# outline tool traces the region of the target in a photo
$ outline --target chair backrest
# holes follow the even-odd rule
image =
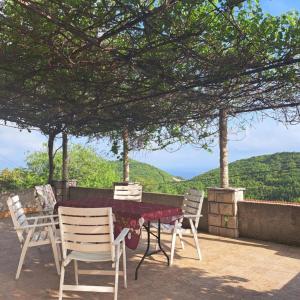
[[[114,188],[114,199],[117,200],[130,200],[138,202],[141,202],[142,200],[142,187],[140,184],[134,183],[135,184],[121,185],[115,185]]]
[[[50,184],[46,184],[46,185],[39,186],[35,186],[36,195],[43,210],[53,210],[56,203],[56,199],[54,193]]]
[[[199,191],[195,189],[190,189],[184,196],[184,202],[183,200],[182,210],[184,214],[196,215],[200,215],[201,213],[204,197],[204,191]],[[200,216],[196,218],[195,219],[195,228],[197,228],[199,223],[200,217]]]
[[[19,227],[28,225],[28,222],[23,208],[18,195],[14,195],[16,196],[9,197],[7,201],[7,203],[10,213],[13,223],[14,227]],[[24,242],[24,238],[23,234],[25,230],[16,230],[17,234],[20,241],[22,243]]]
[[[67,253],[68,250],[92,253],[99,253],[103,252],[110,253],[111,260],[114,261],[115,253],[113,245],[114,238],[112,208],[84,208],[66,207],[60,206],[58,209],[63,255],[64,259],[66,259]]]

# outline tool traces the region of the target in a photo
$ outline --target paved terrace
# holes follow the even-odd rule
[[[167,267],[161,254],[155,256],[144,264],[140,270],[138,282],[134,280],[134,270],[143,250],[143,242],[137,251],[128,250],[128,289],[122,288],[122,277],[120,280],[119,299],[151,299],[155,300],[180,299],[285,299],[291,300],[300,298],[300,248],[273,243],[247,239],[240,239],[236,240],[199,233],[204,261],[200,262],[194,259],[195,254],[191,237],[186,239],[186,249],[178,251],[173,267]],[[48,299],[57,299],[59,280],[54,267],[50,249],[48,246],[29,249],[19,281],[14,281],[15,273],[20,253],[20,249],[15,232],[13,231],[10,219],[0,219],[0,299],[6,300],[15,299],[29,300]],[[112,294],[76,293],[70,292],[65,294],[65,299],[113,299]],[[87,277],[83,276],[78,279],[91,284],[98,283],[112,282],[112,277]],[[73,268],[70,264],[66,278],[68,283],[74,283]],[[165,235],[163,236],[165,243],[170,236]]]

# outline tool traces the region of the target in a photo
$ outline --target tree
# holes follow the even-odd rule
[[[69,178],[76,178],[79,186],[90,187],[111,187],[111,183],[115,181],[119,181],[120,179],[116,171],[109,162],[106,161],[101,158],[92,147],[85,147],[78,145],[74,145],[70,147],[69,154]],[[47,170],[48,166],[47,161],[47,153],[43,150],[41,151],[31,153],[27,158],[28,171],[35,174],[45,182],[47,181]],[[61,178],[62,167],[62,152],[60,149],[55,157],[55,161],[57,166],[54,173],[54,178],[57,179]]]
[[[263,15],[257,1],[142,1],[124,2],[74,1],[55,2],[51,1],[9,0],[5,2],[0,26],[4,28],[3,50],[1,56],[1,78],[6,78],[0,92],[5,95],[0,102],[4,112],[3,118],[26,126],[32,117],[28,112],[46,109],[51,120],[58,120],[69,132],[77,135],[98,133],[103,135],[126,128],[131,131],[141,131],[153,126],[166,128],[204,120],[209,123],[219,116],[219,110],[226,110],[230,116],[243,111],[298,106],[297,93],[299,74],[299,20],[298,15],[288,14],[278,17]],[[13,106],[22,108],[14,114]],[[6,68],[9,62],[12,69]]]

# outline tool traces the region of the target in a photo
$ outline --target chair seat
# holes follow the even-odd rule
[[[105,261],[112,261],[112,259],[111,252],[96,252],[89,253],[76,251],[72,251],[68,256],[69,259],[72,259],[80,261],[98,262]]]
[[[45,241],[49,239],[48,231],[37,231],[39,232],[34,232],[34,234],[32,236],[31,241],[37,242],[40,241]]]
[[[161,227],[161,231],[163,232],[172,233],[174,231],[175,225],[173,224],[161,224],[160,227]],[[177,228],[177,230],[180,230],[181,232],[185,232],[185,228],[184,230],[181,226],[181,223],[178,223]],[[158,223],[151,223],[151,227],[158,228]]]

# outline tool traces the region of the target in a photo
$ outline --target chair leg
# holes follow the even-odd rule
[[[183,249],[185,248],[183,240],[182,232],[179,230],[179,234],[178,232],[179,236],[182,250]]]
[[[176,220],[174,227],[173,233],[172,235],[171,250],[170,261],[170,265],[172,265],[173,264],[174,254],[176,242],[177,230],[178,221]]]
[[[196,229],[195,228],[193,221],[190,218],[189,220],[190,224],[194,239],[197,252],[199,260],[201,261],[202,259],[201,251],[200,249],[199,242]]]
[[[33,231],[33,229],[32,229],[29,231],[23,246],[22,249],[20,257],[18,266],[16,275],[16,279],[19,279],[20,274],[24,260],[29,244]]]
[[[127,274],[126,259],[126,248],[125,241],[122,242],[123,252],[122,254],[123,258],[122,256],[123,262],[123,268],[124,284],[124,288],[127,288]]]
[[[62,261],[62,257],[61,253],[60,244],[58,243],[56,243],[58,258],[59,261]]]
[[[63,293],[64,277],[65,273],[64,262],[62,262],[60,276],[60,280],[59,295],[59,300],[62,300]]]
[[[48,230],[49,236],[52,248],[54,259],[58,275],[60,274],[59,261],[57,249],[56,243],[54,237],[52,228],[49,225]]]
[[[24,246],[23,246],[19,261],[19,262],[16,275],[16,279],[19,279],[20,274],[24,260],[28,247],[29,246],[24,244]]]
[[[115,278],[114,295],[114,300],[117,300],[118,290],[118,282],[119,270],[119,266],[120,250],[120,245],[118,244],[116,251],[116,257],[115,274]]]
[[[75,281],[77,286],[78,284],[79,281],[78,280],[78,264],[76,260],[74,260],[74,267]]]

